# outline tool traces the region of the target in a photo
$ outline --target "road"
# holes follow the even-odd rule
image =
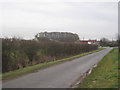
[[[71,61],[70,61],[60,64],[53,66],[50,67],[42,70],[40,70],[37,72],[32,73],[18,78],[13,80],[11,80],[7,82],[3,83],[3,88],[69,88],[81,75],[90,69],[93,65],[98,63],[108,52],[112,50],[112,48],[109,48],[105,49],[101,51],[91,54],[75,59]]]

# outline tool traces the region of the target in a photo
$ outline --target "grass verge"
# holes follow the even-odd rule
[[[111,51],[110,52],[110,53],[106,55],[103,59],[98,65],[97,67],[93,69],[92,73],[87,77],[85,78],[83,82],[79,85],[79,88],[118,88],[118,50],[119,49],[115,48]]]
[[[47,63],[43,63],[32,66],[27,67],[13,71],[4,73],[5,74],[0,74],[0,77],[2,77],[2,80],[7,80],[11,79],[24,75],[35,71],[41,69],[54,65],[59,64],[66,61],[69,61],[76,58],[87,55],[92,53],[97,52],[104,49],[105,48],[100,48],[97,50],[93,50],[95,51],[88,52],[81,54],[77,55],[62,59],[54,61],[52,61]]]

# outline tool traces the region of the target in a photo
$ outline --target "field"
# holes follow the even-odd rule
[[[116,48],[114,48],[109,54],[105,56],[101,62],[99,63],[97,67],[93,69],[92,73],[87,77],[85,78],[83,82],[79,85],[79,88],[118,88],[118,49]]]

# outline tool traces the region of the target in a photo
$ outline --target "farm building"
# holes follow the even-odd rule
[[[81,44],[94,44],[99,45],[99,41],[95,40],[78,40],[74,43]]]

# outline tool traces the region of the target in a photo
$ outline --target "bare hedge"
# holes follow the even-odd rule
[[[63,58],[74,55],[95,50],[98,48],[97,45],[86,45],[88,44],[82,45],[73,43],[69,43],[53,42],[40,42],[33,40],[26,40],[13,38],[11,39],[5,38],[7,39],[2,39],[2,73],[12,71],[17,69],[22,68],[36,64],[41,63],[47,62]]]

